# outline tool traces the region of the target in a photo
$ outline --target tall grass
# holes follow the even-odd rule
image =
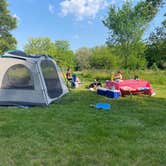
[[[111,79],[111,73],[112,75],[111,71],[105,70],[85,70],[81,72],[82,77],[89,79],[94,79],[107,80]]]
[[[160,71],[162,70],[157,71],[149,70],[140,70],[136,71],[128,70],[122,70],[122,74],[124,79],[130,79],[134,78],[134,74],[137,74],[139,78],[139,79],[143,79],[148,81],[153,84],[157,84],[164,85],[166,84],[166,71]],[[85,70],[80,73],[79,72],[80,77],[86,78],[88,80],[93,80],[97,78],[103,81],[106,80],[111,80],[111,75],[117,71],[101,70]]]

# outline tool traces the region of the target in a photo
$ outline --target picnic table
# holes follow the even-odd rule
[[[107,80],[105,84],[105,87],[109,89],[113,88],[117,90],[120,90],[120,92],[122,96],[126,95],[135,94],[144,94],[152,96],[154,93],[153,89],[152,88],[152,87],[149,82],[145,80],[140,80],[131,79],[127,80],[113,81],[111,81]]]

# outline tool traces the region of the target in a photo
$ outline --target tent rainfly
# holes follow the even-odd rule
[[[46,55],[28,55],[24,52],[17,50],[9,51],[0,57],[0,105],[12,105],[17,106],[15,105],[36,106],[34,105],[46,106],[55,100],[59,98],[68,92],[68,90],[64,82],[62,73],[56,63],[53,59]]]

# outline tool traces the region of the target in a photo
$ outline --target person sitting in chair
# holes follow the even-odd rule
[[[122,80],[122,75],[120,70],[115,74],[113,79],[115,80],[113,81],[117,81]]]
[[[73,80],[72,79],[72,71],[70,67],[67,69],[66,75],[66,79],[69,81]]]
[[[71,86],[74,88],[79,86],[77,85],[81,83],[81,82],[79,78],[78,78],[74,72],[73,74],[71,68],[68,68],[66,74],[66,76],[67,80],[71,82]]]

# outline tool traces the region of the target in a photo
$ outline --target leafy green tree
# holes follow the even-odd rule
[[[64,40],[56,40],[54,43],[54,45],[57,51],[55,55],[54,56],[57,62],[60,62],[58,63],[62,66],[61,67],[65,68],[72,67],[70,68],[75,68],[76,64],[76,57],[72,50],[70,50],[70,43],[68,41]]]
[[[163,22],[161,27],[157,27],[154,32],[151,33],[147,42],[147,50],[145,52],[146,58],[148,62],[148,67],[154,66],[155,64],[158,68],[165,69],[166,67],[166,18]],[[166,14],[165,15],[166,17]]]
[[[128,59],[128,63],[127,68],[132,70],[141,69],[145,69],[147,65],[147,63],[146,59],[142,56],[136,56],[130,55]]]
[[[118,66],[120,62],[119,58],[113,55],[110,49],[110,48],[103,46],[99,46],[101,47],[97,47],[93,48],[92,53],[92,55],[90,57],[90,62],[91,68],[100,69],[113,69],[117,67]]]
[[[0,0],[0,53],[2,53],[6,51],[11,49],[15,49],[16,47],[17,42],[15,38],[11,35],[10,31],[16,28],[17,22],[16,18],[12,17],[8,9],[7,10],[8,4],[6,1],[7,0]]]
[[[65,42],[64,40],[62,43],[60,42],[58,40],[58,46],[54,43],[57,43],[56,41],[54,42],[51,41],[50,38],[46,37],[45,38],[39,37],[37,38],[30,38],[26,44],[24,46],[24,51],[29,54],[46,54],[52,56],[61,67],[66,68],[69,66],[74,67],[76,64],[76,58],[74,53],[72,52],[74,51],[69,50],[69,43],[68,45],[65,49],[60,49],[64,47],[64,43],[68,43],[67,41]],[[60,43],[63,45],[61,47]]]
[[[134,50],[136,56],[138,55],[140,56],[143,52],[145,50],[140,49],[136,49],[142,47],[142,43],[141,39],[145,31],[148,24],[154,17],[158,10],[158,9],[162,2],[162,0],[147,0],[139,2],[133,7],[131,1],[125,1],[121,8],[117,8],[114,6],[110,6],[108,16],[103,21],[104,25],[109,29],[109,35],[107,40],[107,44],[109,45],[113,45],[118,46],[120,55],[123,59],[124,63],[124,67],[127,68],[129,61],[129,56],[131,56]]]
[[[68,67],[73,68],[77,67],[76,66],[76,56],[73,52],[72,50],[62,50],[58,49],[56,54],[53,56],[54,58],[59,64],[62,68],[67,69]]]
[[[70,49],[70,45],[68,41],[64,40],[56,40],[55,43],[56,48],[61,49],[59,50],[64,50],[65,51]]]
[[[50,52],[54,54],[56,52],[56,49],[53,42],[49,39],[51,38],[45,37],[40,37],[36,38],[29,38],[27,43],[24,45],[24,49],[26,53],[33,54],[49,54]],[[54,53],[53,52],[54,50]]]
[[[76,55],[77,63],[78,67],[82,70],[85,69],[89,69],[90,67],[90,58],[92,54],[92,50],[93,49],[84,47],[82,48],[81,48],[76,51]]]

